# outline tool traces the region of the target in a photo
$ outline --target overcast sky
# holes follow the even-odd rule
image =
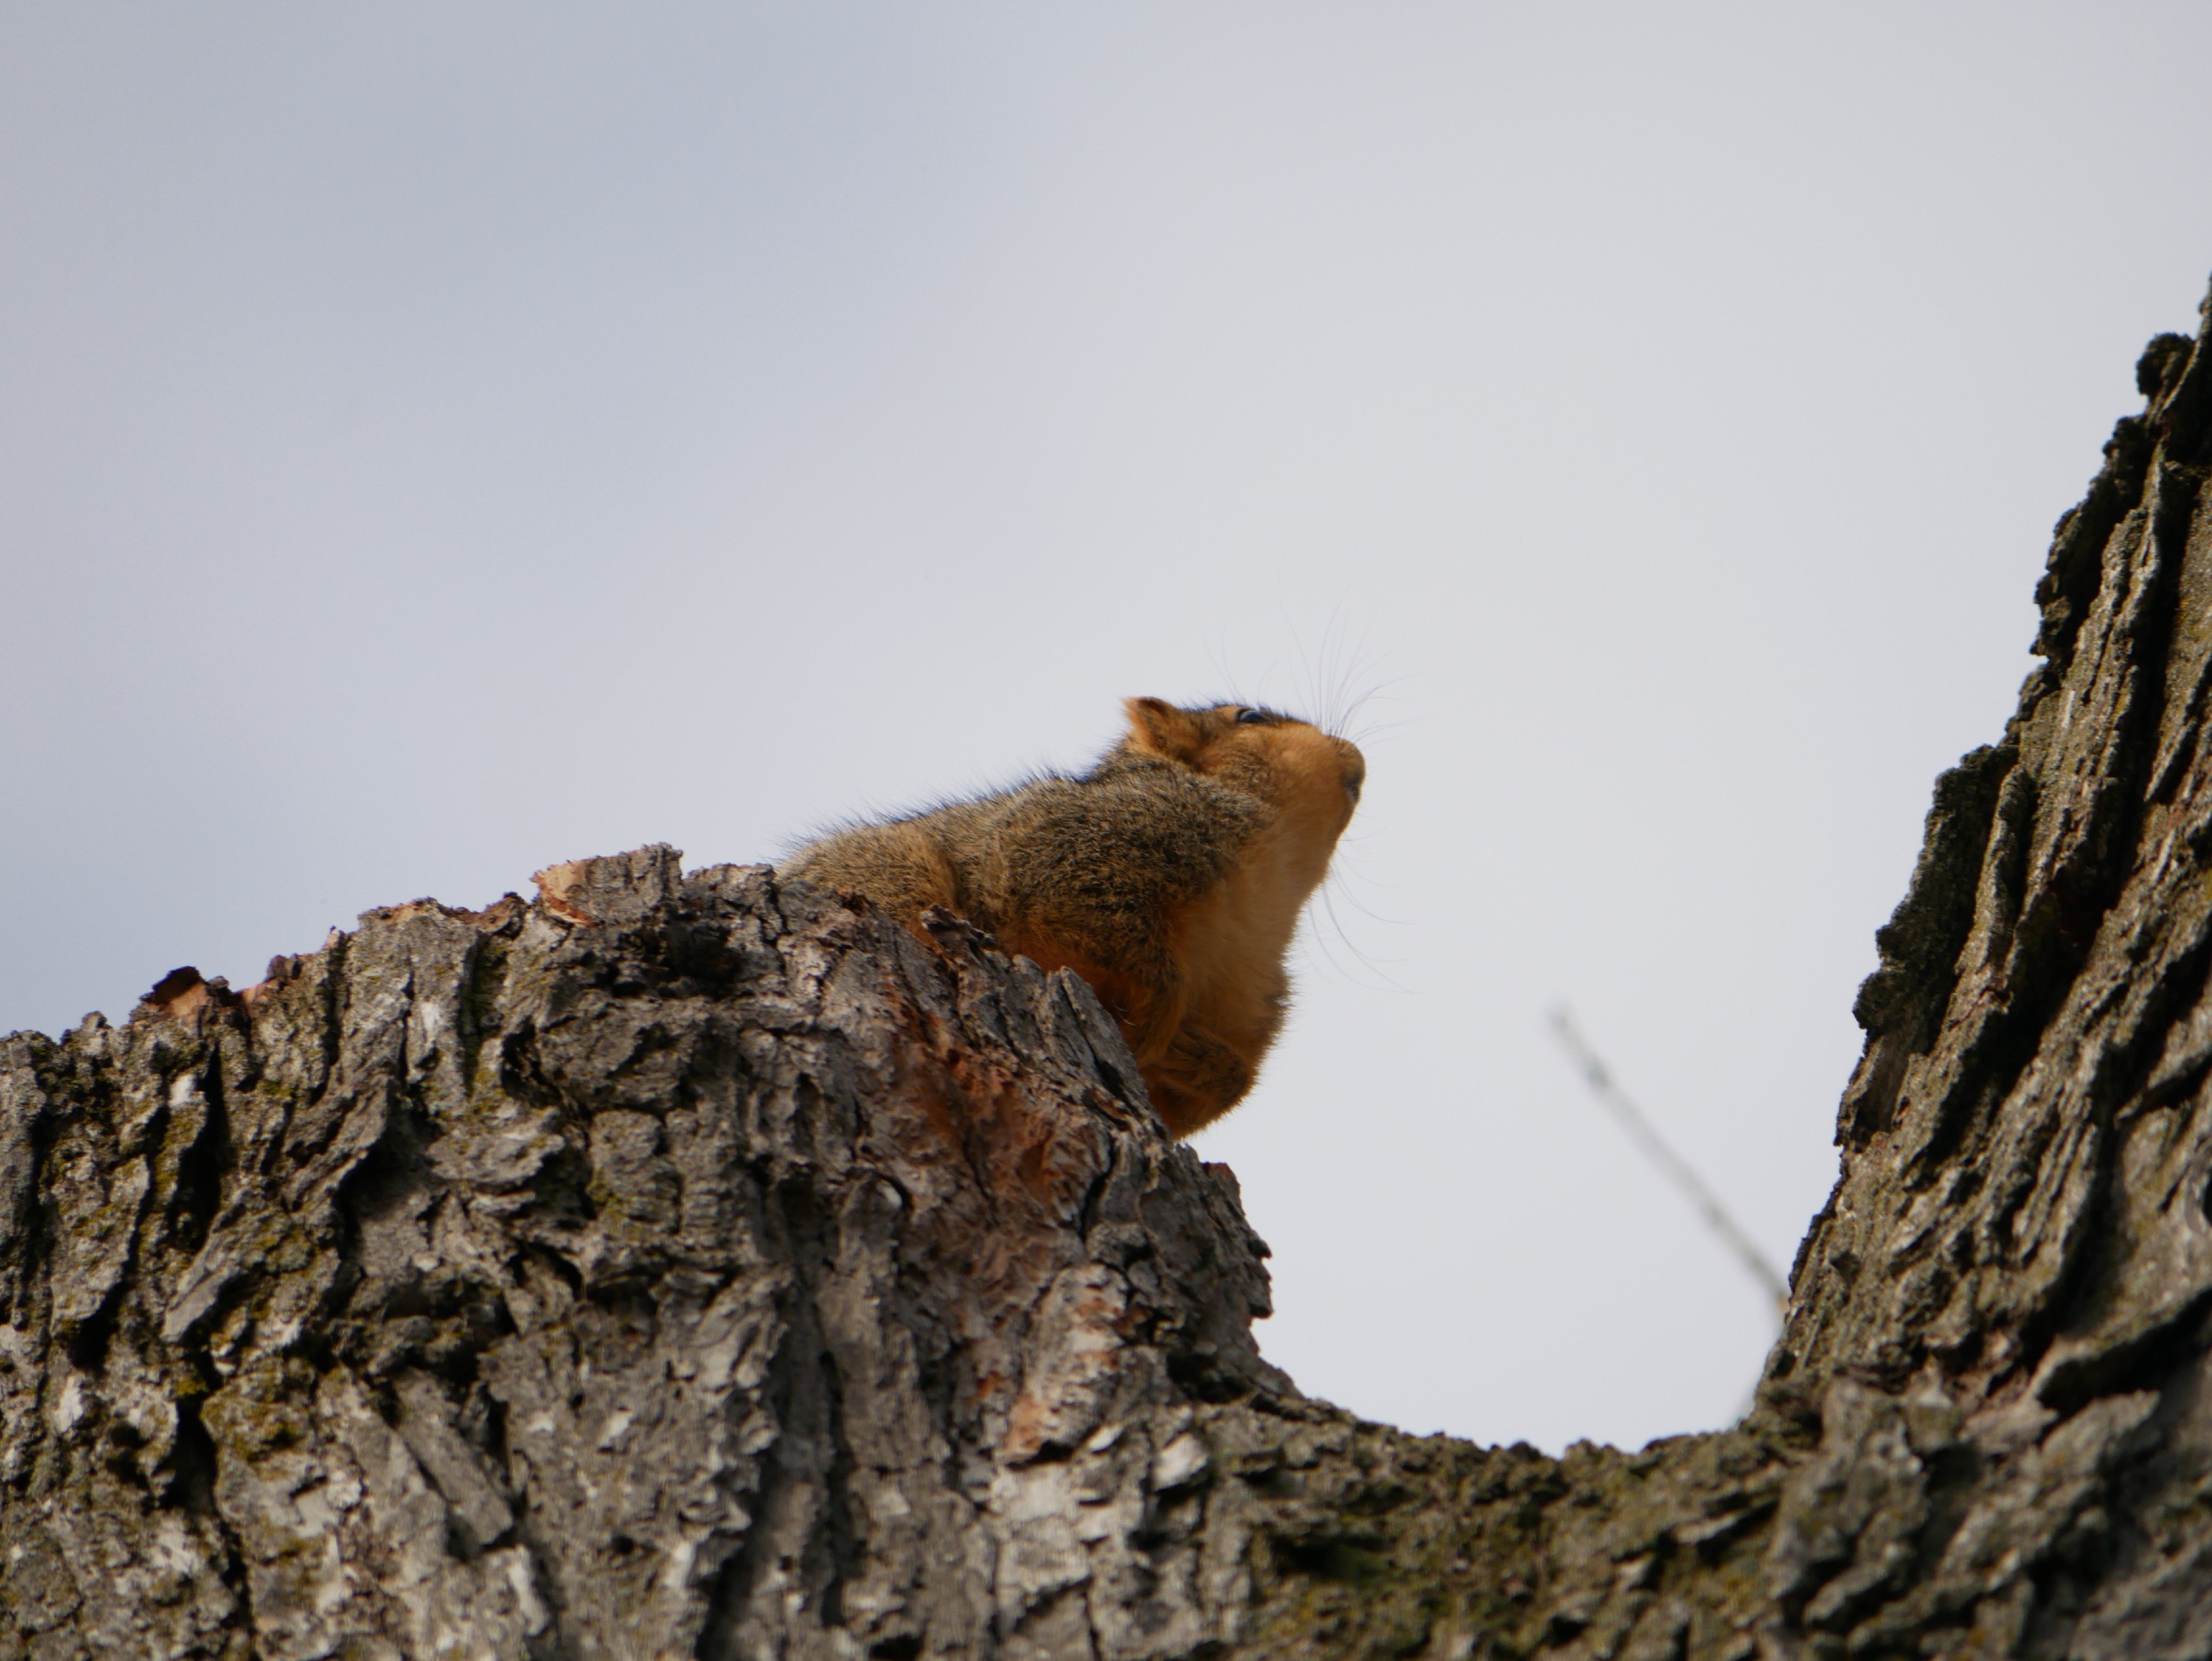
[[[0,7],[0,1025],[57,1031],[187,962],[242,984],[369,906],[424,895],[480,905],[555,861],[669,840],[694,864],[771,858],[813,826],[1091,759],[1129,693],[1314,707],[1358,693],[1371,784],[1301,959],[1298,1007],[1254,1096],[1199,1146],[1236,1168],[1277,1277],[1264,1348],[1310,1391],[1408,1428],[1557,1446],[1711,1427],[1739,1409],[1772,1332],[1758,1291],[1589,1101],[1543,1025],[1562,998],[1656,1121],[1784,1265],[1834,1177],[1833,1107],[1859,1047],[1848,1007],[1911,868],[1934,775],[2001,728],[2024,673],[2048,528],[2089,478],[2148,336],[2191,328],[2212,259],[2212,9],[2199,4],[1493,5],[106,5]]]

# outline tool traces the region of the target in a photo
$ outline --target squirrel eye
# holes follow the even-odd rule
[[[1245,707],[1240,708],[1234,719],[1237,724],[1255,724],[1260,725],[1273,724],[1273,717],[1264,709]]]

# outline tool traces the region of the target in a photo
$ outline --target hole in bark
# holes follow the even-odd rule
[[[900,1634],[878,1640],[870,1646],[868,1655],[872,1661],[915,1661],[921,1650],[921,1638],[914,1634]]]
[[[654,1294],[656,1276],[641,1269],[614,1275],[591,1284],[583,1294],[592,1304],[617,1318],[625,1329],[639,1329],[650,1333],[657,1311]]]
[[[1202,1402],[1213,1405],[1241,1399],[1248,1393],[1243,1385],[1222,1373],[1208,1359],[1186,1352],[1170,1355],[1167,1365],[1170,1376],[1188,1394]]]
[[[1097,1206],[1119,1162],[1120,1155],[1117,1149],[1105,1167],[1088,1184],[1079,1209],[1075,1232],[1087,1241],[1096,1222]]]
[[[234,1163],[218,1067],[210,1066],[200,1081],[204,1117],[198,1135],[179,1156],[171,1203],[177,1219],[173,1237],[179,1251],[192,1252],[204,1244],[220,1200],[222,1176]]]
[[[116,1325],[119,1299],[112,1290],[96,1311],[68,1338],[67,1351],[72,1364],[81,1372],[97,1374],[103,1367],[109,1341]]]
[[[511,1469],[505,1403],[487,1391],[480,1391],[472,1398],[462,1415],[463,1425],[486,1455],[495,1472]]]
[[[213,1442],[200,1418],[198,1398],[187,1396],[176,1402],[177,1421],[174,1439],[167,1463],[173,1475],[162,1503],[198,1514],[210,1515],[215,1512],[213,1495],[217,1459]]]
[[[1382,1554],[1367,1545],[1340,1536],[1291,1540],[1278,1538],[1273,1542],[1275,1559],[1283,1569],[1304,1577],[1358,1584],[1374,1580],[1384,1572],[1388,1562]]]

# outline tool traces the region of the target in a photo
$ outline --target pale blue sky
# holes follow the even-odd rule
[[[1934,773],[2000,729],[2022,673],[2047,528],[2087,482],[2149,334],[2191,327],[2212,257],[2212,11],[2185,5],[662,6],[71,4],[0,10],[0,1030],[113,1013],[178,963],[243,981],[370,905],[427,894],[480,904],[551,861],[667,839],[697,863],[767,857],[823,821],[1085,761],[1113,737],[1118,698],[1366,689],[1371,783],[1289,1033],[1252,1100],[1200,1144],[1236,1167],[1278,1275],[1266,1348],[1309,1389],[1375,1418],[1494,1440],[1641,1439],[1719,1422],[1741,1402],[1768,1337],[1759,1295],[1583,1097],[1541,1022],[1563,996],[1654,1117],[1784,1262],[1833,1177],[1832,1108],[1858,1046],[1848,1006],[1909,871]]]

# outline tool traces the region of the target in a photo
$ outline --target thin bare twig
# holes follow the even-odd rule
[[[1549,1021],[1560,1044],[1580,1068],[1593,1094],[1647,1158],[1672,1182],[1772,1300],[1778,1311],[1786,1310],[1789,1294],[1784,1277],[1730,1215],[1694,1170],[1666,1143],[1640,1110],[1619,1087],[1605,1064],[1576,1026],[1565,1005],[1553,1008]]]

